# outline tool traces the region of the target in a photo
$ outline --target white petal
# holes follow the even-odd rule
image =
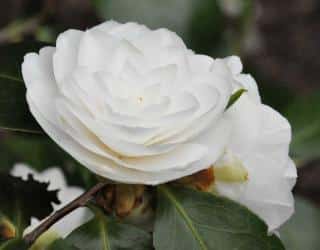
[[[145,26],[133,22],[129,22],[121,25],[115,26],[108,32],[111,35],[124,40],[134,40],[138,37],[140,37],[144,35],[146,33],[151,31]]]
[[[36,172],[27,165],[26,164],[18,163],[17,165],[16,163],[10,172],[10,176],[11,175],[15,177],[19,177],[23,179],[23,180],[27,180],[29,175],[31,174],[37,180],[35,175],[37,174]]]
[[[222,195],[226,196],[239,202],[246,206],[262,218],[268,224],[270,232],[275,230],[289,218],[293,212],[294,202],[291,190],[295,181],[296,175],[295,166],[288,157],[289,145],[291,137],[291,131],[288,121],[278,113],[269,107],[253,102],[248,96],[244,96],[228,111],[228,115],[234,125],[231,143],[228,149],[240,159],[243,165],[248,170],[248,181],[244,183],[225,183],[217,181],[216,186],[217,192]]]
[[[108,33],[114,29],[115,28],[121,25],[121,24],[113,20],[109,20],[111,21],[107,21],[100,24],[92,28],[92,30],[98,30],[103,32]]]
[[[48,190],[59,190],[58,197],[61,203],[60,205],[54,205],[54,212],[61,208],[65,206],[73,200],[80,196],[84,191],[83,189],[76,187],[69,187],[66,183],[64,175],[62,171],[58,168],[50,168],[40,173],[32,169],[28,165],[22,164],[16,164],[11,171],[11,175],[22,178],[26,180],[28,175],[31,174],[33,175],[34,179],[40,182],[48,182],[49,184]],[[80,208],[64,217],[58,222],[52,226],[49,230],[58,233],[59,236],[64,238],[74,230],[89,220],[92,216],[88,209],[84,208]],[[31,231],[41,223],[38,219],[32,218],[31,225],[24,231],[24,235],[25,234]]]
[[[62,81],[71,75],[74,70],[77,66],[78,60],[78,55],[79,45],[84,32],[76,30],[68,30],[58,36],[56,44],[56,50],[55,54],[53,58],[53,66],[55,77],[58,83],[62,84]]]
[[[56,232],[63,238],[67,236],[74,230],[85,223],[90,220],[93,216],[89,209],[85,208],[78,208],[78,209],[69,214],[52,226],[51,230],[55,231]],[[84,191],[83,189],[75,187],[67,187],[67,186],[64,188],[60,188],[61,191],[59,193],[59,199],[61,200],[61,204],[59,206],[55,206],[55,210],[57,210],[65,206],[72,201],[80,196]],[[52,176],[53,180],[54,176]]]
[[[23,76],[27,89],[27,101],[33,100],[35,104],[39,106],[43,110],[45,115],[47,119],[51,120],[52,122],[56,122],[54,103],[54,100],[58,93],[57,85],[56,84],[53,73],[52,61],[52,57],[55,51],[55,50],[49,47],[48,48],[42,49],[38,55],[34,53],[32,54],[27,54],[24,59],[22,66],[22,72]]]
[[[203,55],[197,55],[193,54],[189,56],[189,60],[190,68],[193,73],[204,73],[208,72],[212,70],[214,60],[211,57]]]
[[[107,70],[112,64],[114,60],[114,50],[116,49],[118,41],[113,37],[100,31],[96,30],[88,30],[83,33],[81,40],[79,42],[79,53],[77,58],[77,65],[88,68],[92,72]]]
[[[39,53],[41,55],[39,55],[35,53],[29,53],[24,57],[24,61],[22,65],[22,71],[24,78],[25,83],[27,87],[32,85],[35,82],[40,84],[45,84],[46,80],[47,81],[54,81],[54,78],[52,64],[52,56],[55,51],[55,47],[46,47],[42,49],[41,49]],[[45,81],[44,83],[41,83],[41,81]]]
[[[50,168],[38,174],[38,177],[40,181],[44,181],[49,183],[48,190],[54,190],[64,189],[62,188],[67,187],[67,183],[63,173],[61,170],[61,169],[54,167],[56,168]],[[63,200],[67,198],[62,194],[62,190],[61,191],[58,196],[60,201],[62,202],[66,202]]]
[[[57,47],[26,56],[23,66],[23,73],[27,88],[27,100],[31,111],[44,130],[60,146],[93,172],[116,181],[130,183],[158,184],[188,175],[206,168],[216,160],[223,151],[230,134],[229,128],[221,127],[224,112],[233,88],[232,84],[234,80],[230,70],[226,63],[217,63],[209,57],[196,54],[187,48],[179,36],[165,29],[151,30],[144,26],[134,23],[122,24],[110,21],[85,31],[70,30],[60,35],[57,40]]]
[[[178,147],[169,147],[169,149],[165,151],[160,151],[151,155],[146,155],[138,157],[129,157],[117,153],[111,150],[107,143],[106,145],[77,119],[68,109],[61,104],[60,112],[63,117],[64,124],[68,123],[71,127],[64,126],[66,133],[82,146],[93,153],[107,158],[124,167],[138,170],[146,172],[159,172],[164,170],[186,168],[193,162],[197,161],[209,153],[212,154],[212,150],[200,144],[183,144]]]
[[[224,59],[227,61],[227,65],[230,67],[231,71],[234,75],[237,75],[241,73],[243,69],[243,64],[242,66],[241,59],[237,56],[231,56]]]
[[[242,88],[248,91],[244,94],[248,94],[251,99],[257,103],[261,103],[261,98],[259,93],[257,84],[253,77],[251,75],[245,74],[241,74],[237,76],[235,76],[235,78],[239,83],[239,88]]]

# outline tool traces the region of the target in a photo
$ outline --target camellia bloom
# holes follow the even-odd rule
[[[106,178],[125,183],[136,183],[156,185],[184,177],[181,183],[192,183],[196,175],[197,187],[201,189],[213,183],[212,190],[217,194],[228,197],[246,206],[262,218],[268,224],[270,232],[274,230],[290,217],[294,209],[294,201],[291,191],[296,179],[296,167],[288,155],[292,129],[286,119],[273,109],[261,103],[257,86],[253,78],[249,75],[242,74],[242,65],[238,57],[234,57],[215,60],[207,56],[196,54],[187,48],[177,35],[165,29],[151,30],[144,26],[134,23],[120,24],[111,20],[86,31],[69,30],[59,36],[55,47],[46,47],[37,54],[33,53],[26,55],[22,68],[23,74],[27,89],[27,99],[31,112],[46,132],[63,148],[85,166],[95,173]],[[230,96],[241,88],[247,90],[231,107],[227,108]]]
[[[213,189],[217,194],[228,197],[246,206],[262,218],[268,224],[270,232],[275,230],[287,220],[294,213],[294,199],[291,191],[295,183],[297,177],[297,173],[295,165],[288,155],[291,138],[291,127],[287,120],[277,112],[271,108],[261,103],[256,83],[250,75],[242,74],[242,65],[239,58],[235,57],[232,57],[221,60],[217,60],[217,63],[227,64],[233,73],[235,81],[234,84],[234,91],[243,88],[247,90],[233,106],[228,109],[226,115],[232,124],[232,134],[230,143],[226,149],[225,154],[213,166],[213,171],[215,178]]]
[[[39,54],[31,53],[26,55],[22,67],[23,76],[27,90],[27,99],[31,112],[42,127],[59,145],[85,166],[95,173],[106,178],[125,183],[136,183],[156,185],[186,176],[207,168],[221,156],[229,140],[231,124],[224,118],[225,110],[232,92],[233,77],[228,66],[214,63],[213,59],[207,56],[196,54],[187,48],[181,39],[174,33],[166,29],[151,30],[144,26],[134,23],[119,24],[113,21],[109,21],[85,31],[69,30],[61,34],[57,39],[56,46],[43,48]]]
[[[65,206],[70,202],[79,197],[84,191],[82,188],[70,186],[67,185],[63,172],[58,168],[50,168],[40,173],[36,172],[28,166],[24,164],[16,164],[11,171],[11,175],[16,177],[20,177],[24,180],[27,180],[30,173],[36,181],[49,183],[48,190],[50,191],[59,190],[58,194],[58,198],[62,204],[57,205],[53,203],[54,211],[56,211]],[[85,208],[79,208],[63,218],[51,227],[50,230],[43,235],[43,239],[49,243],[49,239],[53,240],[60,237],[64,238],[69,234],[75,229],[80,226],[86,222],[92,217],[89,209]],[[26,229],[24,233],[28,233],[37,226],[38,226],[40,222],[37,218],[32,218],[31,225]]]

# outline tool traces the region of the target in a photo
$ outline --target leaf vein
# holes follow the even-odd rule
[[[181,215],[184,220],[191,231],[193,235],[198,242],[202,250],[209,250],[206,245],[204,241],[202,240],[200,235],[192,221],[189,217],[187,213],[182,206],[181,206],[176,198],[170,191],[167,187],[163,186],[159,188],[160,189],[174,205],[176,209]]]

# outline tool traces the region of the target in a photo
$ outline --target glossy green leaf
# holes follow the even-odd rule
[[[74,246],[69,243],[68,242],[68,241],[62,239],[58,239],[60,240],[56,240],[52,245],[51,244],[47,250],[78,250],[80,249]]]
[[[280,240],[275,236],[268,236],[267,229],[265,223],[243,206],[224,198],[217,197],[211,194],[180,187],[172,187],[167,185],[158,187],[158,203],[155,226],[154,241],[156,250],[222,250],[226,249],[249,250],[283,250],[284,248]]]
[[[303,163],[303,162],[313,160],[316,158],[320,158],[320,97],[320,93],[316,93],[309,96],[299,98],[293,103],[289,106],[288,110],[285,115],[288,119],[291,124],[293,131],[293,136],[291,146],[291,152],[294,158]]]
[[[0,250],[28,250],[28,247],[26,243],[21,239],[12,239],[14,240],[7,241],[1,244],[0,242]]]
[[[68,243],[80,250],[148,250],[152,250],[152,240],[150,234],[142,230],[131,225],[125,224],[119,222],[115,219],[106,216],[99,210],[95,211],[96,217],[84,225],[83,225],[71,233],[67,238]]]
[[[319,236],[320,228],[320,209],[309,202],[298,197],[296,197],[296,209],[295,213],[291,219],[280,229],[280,235],[283,242],[287,250],[316,250],[320,249],[320,240]]]
[[[54,230],[50,230],[50,229],[40,235],[32,245],[29,250],[48,250],[51,246],[54,243],[61,238],[59,234],[59,233]]]
[[[227,109],[233,105],[242,95],[244,93],[248,90],[244,89],[239,89],[239,90],[232,94],[230,98],[229,99],[226,109]]]
[[[22,179],[14,177],[8,175],[0,174],[0,214],[7,219],[14,228],[15,233],[14,236],[18,238],[22,236],[24,229],[31,223],[31,217],[37,218],[40,220],[48,216],[53,210],[52,202],[58,204],[57,191],[47,191],[48,183],[42,183],[36,182],[30,175],[28,181],[23,181]]]

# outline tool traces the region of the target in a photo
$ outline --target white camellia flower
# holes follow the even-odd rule
[[[151,30],[144,26],[134,23],[120,24],[112,20],[85,31],[71,30],[65,32],[58,37],[56,47],[47,47],[41,50],[39,54],[31,53],[26,55],[22,67],[23,75],[27,89],[27,100],[32,113],[45,131],[63,148],[85,166],[95,173],[106,178],[125,183],[137,183],[155,185],[184,177],[213,166],[214,180],[214,192],[230,198],[248,207],[267,223],[270,231],[274,231],[290,217],[294,210],[294,201],[291,191],[297,177],[295,165],[288,155],[292,129],[286,119],[273,109],[261,103],[256,81],[249,75],[242,74],[242,65],[239,58],[235,57],[215,60],[207,56],[199,55],[187,49],[183,42],[176,34],[165,29]],[[232,107],[226,110],[230,96],[241,88],[247,90]]]
[[[207,168],[221,156],[228,142],[231,130],[230,125],[224,118],[225,109],[232,92],[232,75],[228,66],[215,64],[213,59],[207,56],[196,54],[187,48],[181,39],[174,33],[166,29],[151,30],[144,26],[134,23],[121,24],[113,21],[109,21],[85,31],[69,30],[59,35],[55,47],[46,47],[40,50],[40,54],[32,53],[26,55],[22,67],[23,76],[27,90],[27,99],[31,112],[42,127],[59,145],[85,166],[95,173],[106,178],[125,183],[137,183],[155,185],[183,177]]]
[[[227,58],[215,61],[219,64],[227,64],[233,73],[235,81],[234,86],[234,91],[243,88],[247,90],[233,106],[228,109],[226,115],[232,124],[233,129],[230,144],[226,149],[225,155],[218,161],[214,165],[215,184],[214,191],[221,195],[228,197],[246,206],[262,218],[269,225],[269,231],[273,231],[285,222],[294,213],[294,199],[291,191],[295,183],[297,177],[297,173],[295,165],[288,155],[291,138],[291,127],[287,120],[276,111],[269,107],[261,103],[256,82],[250,75],[242,74],[242,65],[240,59],[236,57]]]
[[[58,194],[58,198],[62,204],[57,205],[53,203],[54,211],[56,211],[65,206],[73,200],[80,196],[84,191],[82,188],[70,186],[67,185],[63,172],[58,168],[50,168],[40,173],[32,169],[28,165],[22,164],[16,164],[11,171],[11,175],[13,176],[22,178],[23,180],[27,180],[30,173],[36,181],[49,183],[48,190],[50,191],[59,190]],[[61,237],[63,238],[70,234],[73,230],[77,228],[86,222],[92,217],[89,209],[83,208],[79,208],[66,216],[51,227],[50,229],[44,236],[47,241],[50,237],[56,238]],[[26,229],[24,233],[28,233],[29,232],[39,225],[40,221],[36,218],[32,218],[31,225]]]

